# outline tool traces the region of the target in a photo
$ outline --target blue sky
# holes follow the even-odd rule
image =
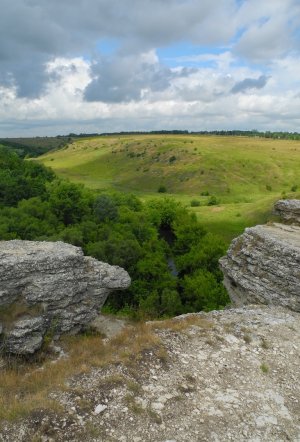
[[[56,135],[72,132],[101,132],[127,130],[186,129],[192,130],[243,129],[300,131],[300,0],[217,0],[121,0],[78,0],[74,2],[67,0],[2,0],[0,20],[0,136]]]

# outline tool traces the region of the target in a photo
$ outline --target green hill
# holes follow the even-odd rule
[[[93,189],[104,191],[117,190],[135,193],[143,198],[171,195],[190,206],[193,201],[191,210],[199,214],[199,218],[210,230],[221,233],[227,240],[239,233],[246,226],[265,221],[269,216],[273,201],[282,197],[282,193],[295,197],[300,186],[300,141],[241,137],[201,136],[185,135],[128,135],[126,136],[112,136],[80,139],[60,150],[46,154],[38,159],[46,165],[52,167],[59,176],[68,177],[71,181],[83,183]],[[167,192],[158,193],[159,187]]]

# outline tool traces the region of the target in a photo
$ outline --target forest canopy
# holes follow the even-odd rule
[[[111,264],[121,266],[128,271],[132,279],[131,287],[127,291],[113,293],[108,300],[105,310],[114,313],[121,313],[136,317],[151,318],[172,316],[178,314],[203,310],[219,309],[228,303],[228,296],[222,284],[222,275],[218,267],[218,259],[225,253],[225,246],[219,238],[205,231],[198,223],[196,217],[180,204],[169,198],[152,200],[144,204],[134,195],[119,193],[97,193],[77,184],[57,178],[52,171],[35,162],[21,159],[16,153],[4,147],[0,147],[0,240],[18,239],[33,240],[64,241],[83,248],[84,253]]]

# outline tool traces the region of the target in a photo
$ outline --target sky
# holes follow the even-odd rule
[[[0,0],[0,137],[58,135],[58,134],[170,129],[201,130],[227,129],[300,131],[300,0],[49,0]]]

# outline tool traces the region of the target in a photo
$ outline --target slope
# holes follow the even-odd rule
[[[96,190],[118,190],[135,193],[144,198],[157,196],[159,187],[185,204],[190,205],[192,199],[198,200],[193,209],[206,223],[211,224],[212,230],[222,231],[221,225],[229,220],[225,235],[230,238],[241,231],[243,227],[259,222],[264,222],[274,200],[278,199],[284,193],[296,192],[300,174],[300,142],[292,140],[278,140],[259,138],[181,135],[129,135],[100,137],[79,140],[58,151],[49,153],[39,158],[44,164],[53,168],[57,174],[76,182],[80,182]],[[217,201],[211,202],[211,195],[216,196]],[[215,202],[220,203],[215,208]]]

